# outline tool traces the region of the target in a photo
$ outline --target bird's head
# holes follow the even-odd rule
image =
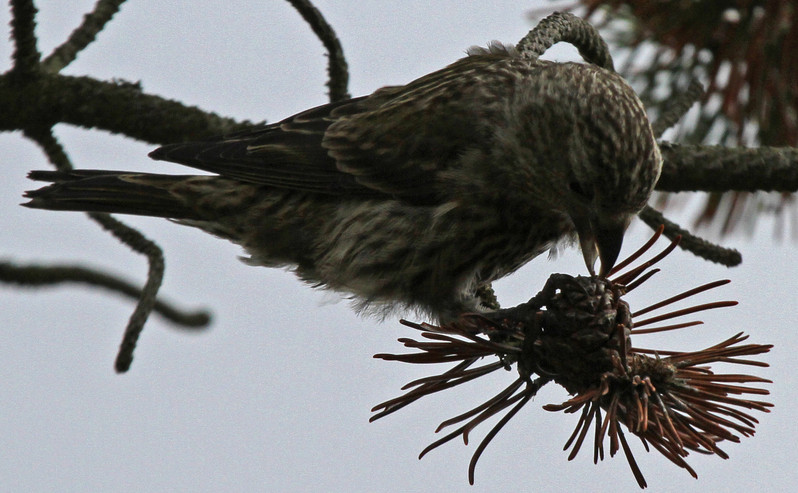
[[[645,206],[659,177],[662,161],[658,146],[642,103],[628,84],[617,74],[592,65],[571,63],[559,64],[548,63],[541,66],[541,71],[522,97],[520,121],[526,150],[524,159],[529,175],[526,182],[539,204],[566,214],[573,223],[588,270],[593,274],[596,258],[601,260],[599,274],[604,276],[612,269],[619,255],[625,231],[633,217]]]

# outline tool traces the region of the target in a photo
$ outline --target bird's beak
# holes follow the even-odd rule
[[[614,266],[621,250],[624,234],[632,217],[624,215],[624,216],[608,219],[592,217],[592,218],[583,217],[574,220],[586,266],[591,275],[595,276],[594,264],[598,257],[601,261],[599,276],[605,277]]]

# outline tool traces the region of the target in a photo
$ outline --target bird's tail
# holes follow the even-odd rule
[[[37,190],[27,191],[24,196],[31,200],[21,205],[28,207],[41,209],[117,213],[180,219],[199,219],[198,215],[180,199],[169,191],[172,187],[190,176],[149,174],[130,172],[91,170],[74,170],[70,171],[31,171],[28,177],[33,180],[51,182],[51,184]]]

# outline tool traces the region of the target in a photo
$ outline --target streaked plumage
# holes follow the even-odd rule
[[[313,108],[282,121],[210,141],[166,145],[150,156],[215,173],[211,176],[176,176],[107,171],[31,172],[31,178],[55,183],[27,194],[30,207],[58,210],[85,210],[169,217],[236,242],[248,250],[251,264],[293,268],[303,280],[354,295],[360,306],[403,306],[421,309],[441,319],[478,308],[474,292],[480,286],[512,272],[531,259],[577,233],[589,270],[599,252],[603,272],[614,264],[628,220],[644,206],[660,173],[661,158],[642,105],[630,87],[617,75],[593,65],[523,60],[513,49],[494,45],[488,50],[472,49],[468,57],[406,85],[382,88],[371,95]]]

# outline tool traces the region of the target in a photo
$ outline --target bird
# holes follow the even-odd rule
[[[403,85],[382,87],[369,95],[321,105],[272,124],[265,124],[209,140],[166,144],[148,156],[202,170],[204,174],[177,175],[103,170],[32,171],[29,178],[50,184],[26,193],[29,208],[116,213],[163,217],[234,242],[247,251],[247,264],[291,269],[303,282],[350,295],[357,310],[377,314],[411,309],[442,321],[487,308],[477,292],[543,253],[563,245],[578,244],[590,274],[595,276],[594,263],[600,258],[599,276],[605,276],[616,263],[629,222],[646,204],[660,174],[662,159],[644,107],[635,92],[617,73],[589,63],[544,61],[521,56],[514,47],[493,43],[487,48],[472,48],[459,61]]]

